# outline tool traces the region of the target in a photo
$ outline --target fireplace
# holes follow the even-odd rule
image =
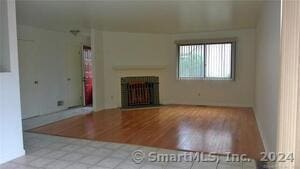
[[[140,107],[155,106],[159,105],[159,78],[154,76],[141,76],[139,77],[122,77],[121,80],[121,96],[122,108],[129,108]]]

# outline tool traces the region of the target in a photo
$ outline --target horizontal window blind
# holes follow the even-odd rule
[[[189,79],[194,80],[192,79],[215,80],[232,80],[234,77],[234,58],[235,42],[226,42],[222,43],[212,43],[190,44],[178,45],[178,79]]]

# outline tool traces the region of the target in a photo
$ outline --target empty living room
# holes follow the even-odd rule
[[[191,1],[177,0],[50,0],[0,0],[0,169],[296,169],[300,168],[300,0],[195,0]]]

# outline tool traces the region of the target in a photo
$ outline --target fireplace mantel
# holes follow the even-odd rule
[[[115,65],[114,64],[113,69],[118,71],[127,70],[162,70],[166,68],[166,65]]]

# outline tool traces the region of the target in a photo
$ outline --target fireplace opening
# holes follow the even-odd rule
[[[159,78],[154,76],[142,76],[140,77],[122,77],[121,80],[121,96],[122,108],[145,107],[148,106],[155,106],[159,105]]]

